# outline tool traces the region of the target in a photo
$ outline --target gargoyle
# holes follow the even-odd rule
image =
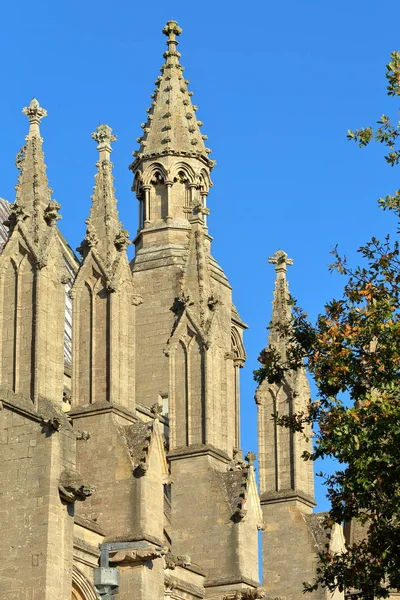
[[[145,548],[123,549],[115,552],[110,558],[110,564],[123,563],[134,563],[152,560],[159,558],[165,555],[168,551],[167,547],[158,547],[150,546]]]
[[[83,501],[92,494],[97,488],[84,483],[82,477],[75,471],[71,469],[65,469],[61,474],[58,487],[61,498],[67,502]]]

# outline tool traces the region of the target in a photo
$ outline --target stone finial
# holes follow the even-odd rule
[[[163,412],[163,409],[161,405],[157,402],[151,406],[151,412],[154,417],[154,419],[159,419]]]
[[[249,466],[254,466],[254,463],[257,457],[256,458],[256,454],[251,451],[250,451],[246,454],[245,459]]]
[[[273,256],[268,259],[268,262],[275,265],[276,275],[274,295],[272,306],[273,306],[271,324],[286,324],[290,319],[291,314],[290,303],[290,295],[286,276],[287,266],[293,265],[293,260],[288,257],[287,253],[282,250],[278,250]],[[283,342],[282,353],[285,353],[285,342],[280,331],[272,327],[270,328],[269,343],[272,344]]]
[[[29,119],[30,125],[29,135],[34,134],[40,134],[39,128],[41,119],[47,116],[47,110],[40,106],[39,102],[34,98],[33,98],[28,106],[23,108],[22,113],[26,115]]]
[[[178,23],[174,20],[169,20],[161,32],[168,37],[167,45],[169,50],[173,50],[178,43],[176,39],[182,32],[182,28],[179,27]]]
[[[108,159],[110,154],[112,151],[111,143],[117,140],[117,136],[112,133],[112,129],[106,124],[102,124],[97,127],[96,131],[91,134],[92,139],[94,139],[97,143],[97,149],[100,154],[100,159]]]
[[[275,264],[275,268],[277,272],[281,272],[286,273],[287,267],[293,265],[293,259],[288,258],[287,253],[282,250],[279,250],[274,253],[273,257],[268,258],[268,263]]]

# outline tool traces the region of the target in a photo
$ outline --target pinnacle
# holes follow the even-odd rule
[[[180,55],[176,48],[178,44],[177,37],[181,34],[182,30],[176,21],[170,20],[163,29],[163,33],[167,36],[167,50],[164,54],[165,62],[160,70],[161,74],[155,82],[156,87],[151,96],[151,105],[147,110],[148,116],[146,122],[141,125],[144,133],[137,140],[141,147],[134,154],[137,158],[136,163],[147,156],[167,155],[171,154],[197,157],[211,168],[214,166],[214,161],[209,160],[210,149],[206,148],[204,142],[208,138],[200,132],[200,128],[203,124],[196,116],[197,106],[192,104],[191,99],[193,93],[188,90],[189,81],[183,77],[184,67],[179,63]]]
[[[282,250],[278,250],[268,260],[268,262],[275,265],[276,275],[272,315],[272,326],[269,338],[269,344],[277,344],[282,341],[280,333],[276,326],[283,325],[289,322],[291,314],[290,305],[290,296],[288,284],[286,277],[287,266],[293,265],[293,260],[288,257],[287,253]]]
[[[34,97],[28,106],[21,111],[28,117],[30,123],[29,132],[26,138],[26,143],[19,152],[16,159],[16,165],[19,171],[18,183],[16,187],[16,199],[12,209],[12,216],[10,223],[13,227],[18,222],[26,221],[25,225],[32,236],[32,241],[38,244],[41,233],[48,226],[54,225],[60,217],[58,213],[60,206],[55,200],[51,200],[51,191],[47,178],[39,126],[41,119],[47,116],[47,112]]]
[[[123,229],[119,219],[113,182],[112,165],[110,161],[111,143],[117,139],[108,125],[102,123],[91,136],[97,143],[97,149],[99,153],[98,169],[95,178],[94,192],[92,198],[92,205],[89,218],[86,222],[87,226],[86,236],[79,250],[85,257],[90,247],[96,247],[96,251],[106,267],[110,267],[114,260],[117,253],[123,251],[128,244],[128,233]]]

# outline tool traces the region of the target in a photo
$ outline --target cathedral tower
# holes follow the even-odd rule
[[[169,415],[169,456],[172,474],[172,542],[175,553],[190,554],[193,560],[207,569],[209,587],[232,584],[243,585],[246,580],[255,586],[257,578],[257,525],[261,520],[252,466],[241,461],[238,470],[228,472],[239,455],[239,370],[245,359],[242,337],[244,326],[232,303],[232,290],[225,275],[210,253],[211,238],[208,231],[206,201],[211,185],[210,175],[215,163],[209,157],[210,150],[205,146],[196,112],[177,48],[181,29],[175,21],[169,21],[163,31],[167,38],[167,49],[147,117],[131,169],[134,174],[134,190],[139,201],[139,230],[135,241],[136,255],[132,265],[134,283],[144,300],[137,310],[136,369],[137,410],[144,410],[158,401]],[[237,492],[236,484],[243,487],[241,500],[232,498]],[[243,541],[247,534],[250,541],[244,550]],[[188,520],[192,524],[190,533],[187,527]],[[219,539],[218,552],[214,542]]]
[[[210,254],[210,237],[206,222],[206,199],[211,185],[210,174],[215,163],[209,158],[200,129],[201,123],[196,116],[197,107],[192,104],[188,83],[183,74],[184,68],[180,65],[176,39],[182,31],[175,21],[170,21],[162,32],[168,37],[165,59],[148,114],[135,160],[131,167],[135,175],[134,188],[139,201],[140,227],[135,241],[136,255],[132,265],[134,281],[143,297],[143,304],[138,308],[137,335],[136,385],[140,392],[139,402],[149,406],[158,401],[168,410],[170,418],[170,449],[203,444],[211,445],[231,457],[234,447],[238,446],[238,402],[233,401],[238,389],[235,366],[237,359],[243,361],[245,357],[242,341],[243,324],[232,306],[231,288],[224,273]]]

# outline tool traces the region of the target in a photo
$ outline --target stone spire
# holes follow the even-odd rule
[[[112,171],[113,165],[109,159],[112,151],[111,142],[118,140],[108,125],[102,123],[91,136],[98,143],[99,159],[96,165],[98,170],[95,177],[95,183],[91,209],[87,224],[86,236],[79,250],[85,257],[90,248],[96,248],[96,253],[103,262],[105,267],[110,267],[114,261],[117,252],[125,249],[128,244],[128,232],[123,229],[119,219],[116,202]]]
[[[17,222],[26,221],[36,243],[39,241],[39,232],[46,225],[54,224],[60,217],[58,213],[60,206],[55,200],[51,200],[51,191],[46,174],[46,168],[42,146],[42,139],[40,135],[40,125],[41,119],[47,116],[47,111],[39,105],[38,101],[34,98],[22,111],[28,118],[30,123],[29,132],[26,138],[26,143],[19,152],[16,159],[16,165],[20,173],[16,190],[16,200],[11,209],[10,224],[12,230]]]
[[[181,34],[182,30],[176,21],[170,20],[163,29],[163,33],[167,36],[167,50],[164,54],[165,62],[161,69],[161,74],[155,82],[156,87],[151,97],[153,101],[148,111],[147,122],[142,124],[143,135],[137,139],[140,146],[139,150],[132,153],[137,157],[131,168],[135,170],[141,160],[147,157],[173,155],[200,158],[211,170],[215,163],[207,157],[211,151],[203,142],[208,138],[199,131],[202,124],[196,117],[197,106],[193,105],[191,99],[193,92],[187,90],[189,82],[183,75],[184,67],[179,64],[180,54],[177,50],[178,42],[176,38]]]
[[[289,321],[291,316],[290,301],[290,296],[288,284],[286,277],[287,267],[293,265],[293,262],[283,250],[277,250],[273,256],[268,259],[268,262],[275,265],[276,275],[274,295],[272,306],[273,306],[271,322],[271,330],[269,336],[269,344],[277,346],[284,343],[282,337],[277,329],[281,325],[285,325]]]

